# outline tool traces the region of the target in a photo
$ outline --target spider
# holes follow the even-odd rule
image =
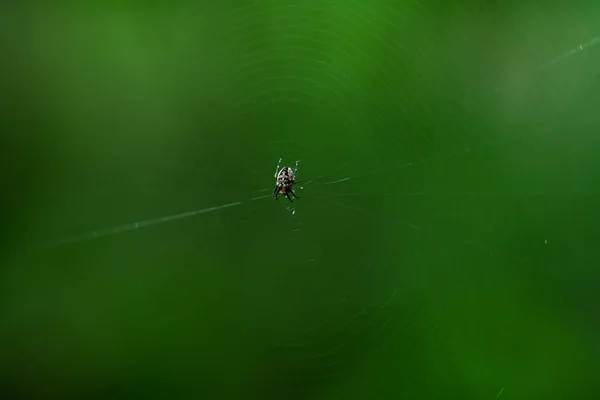
[[[294,170],[290,167],[284,167],[280,170],[279,170],[282,159],[280,158],[277,165],[275,172],[274,178],[276,179],[276,185],[273,194],[275,199],[277,200],[279,194],[284,194],[292,203],[293,201],[290,196],[290,192],[294,198],[298,198],[293,191],[292,187],[295,182],[298,165],[298,161],[296,161],[296,165]]]

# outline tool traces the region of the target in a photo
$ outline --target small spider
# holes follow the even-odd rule
[[[293,201],[290,196],[290,192],[294,198],[298,198],[293,191],[292,187],[295,182],[298,165],[298,161],[296,161],[296,165],[294,170],[290,167],[283,167],[280,171],[279,169],[282,159],[280,158],[276,168],[274,177],[276,180],[276,185],[273,194],[275,199],[277,200],[279,194],[284,194],[292,203]]]

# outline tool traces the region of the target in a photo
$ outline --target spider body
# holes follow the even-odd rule
[[[292,187],[295,182],[298,164],[298,160],[296,163],[296,167],[294,170],[290,167],[284,167],[279,169],[280,165],[281,159],[280,159],[276,168],[274,177],[276,180],[276,185],[273,194],[275,199],[277,200],[279,194],[283,194],[293,203],[292,197],[291,199],[290,194],[295,198],[298,198],[293,191]]]

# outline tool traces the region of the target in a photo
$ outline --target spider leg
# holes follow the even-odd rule
[[[301,160],[297,160],[296,163],[294,173],[294,177],[296,176],[299,162]]]
[[[293,198],[299,198],[294,192],[291,188],[289,188],[289,192],[295,197]]]
[[[282,158],[280,158],[277,164],[276,171],[275,169],[274,177],[277,178],[278,172],[279,172],[280,164],[282,160]]]
[[[276,199],[277,201],[279,192],[279,187],[277,186],[276,185],[274,192],[273,191],[274,199]]]
[[[293,201],[290,196],[289,194],[290,193],[286,191],[285,196],[286,194],[286,196],[289,200],[289,201],[293,203]]]

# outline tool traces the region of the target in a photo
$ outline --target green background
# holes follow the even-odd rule
[[[592,2],[503,2],[259,0],[240,2],[80,2],[76,5],[5,3],[0,8],[3,201],[0,283],[0,395],[4,398],[403,399],[589,399],[597,397],[600,348],[599,230],[600,116],[600,8]],[[273,173],[280,156],[286,166],[299,161],[296,203],[272,199]]]

